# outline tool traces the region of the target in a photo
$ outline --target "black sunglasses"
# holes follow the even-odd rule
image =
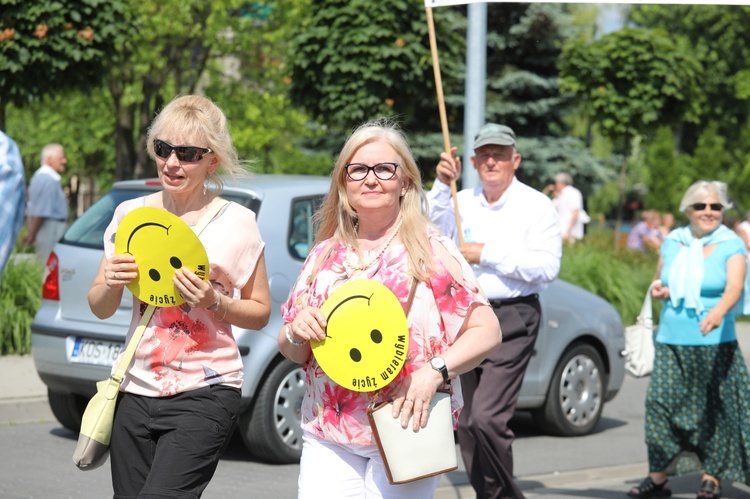
[[[204,155],[212,152],[211,148],[205,148],[194,146],[175,146],[159,139],[154,139],[154,153],[159,157],[163,159],[168,159],[174,151],[179,161],[188,162],[197,162],[201,160]]]
[[[711,204],[703,203],[695,203],[690,206],[696,211],[701,211],[705,210],[707,206],[713,211],[722,211],[723,207],[724,206],[720,203],[709,203]]]

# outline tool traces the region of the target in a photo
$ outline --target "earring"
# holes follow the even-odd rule
[[[208,182],[210,181],[211,173],[207,173],[205,180],[204,178],[203,189],[203,193],[204,197],[206,195]]]

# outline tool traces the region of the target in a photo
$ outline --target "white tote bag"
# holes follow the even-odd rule
[[[411,417],[406,428],[401,428],[401,418],[394,419],[392,413],[392,402],[383,402],[369,407],[368,414],[375,439],[384,462],[388,479],[391,484],[401,484],[444,473],[457,469],[457,456],[453,428],[450,394],[446,391],[438,391],[431,400],[427,426],[415,432],[412,429]]]
[[[651,290],[657,285],[661,284],[660,279],[652,282],[647,291],[644,300],[641,311],[634,325],[628,326],[625,330],[625,340],[626,358],[625,367],[628,372],[634,376],[638,377],[647,376],[652,372],[654,360],[654,350],[653,339],[654,333]]]

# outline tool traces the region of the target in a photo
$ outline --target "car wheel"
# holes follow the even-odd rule
[[[271,463],[280,464],[289,464],[299,462],[302,446],[301,405],[305,390],[305,373],[299,365],[284,359],[274,366],[258,391],[250,408],[239,416],[240,431],[244,444],[255,457]]]
[[[81,420],[88,401],[88,400],[79,395],[56,392],[48,389],[48,399],[51,410],[55,417],[65,428],[77,433],[80,431]]]
[[[606,375],[600,355],[593,346],[586,344],[575,344],[564,354],[555,369],[544,406],[534,412],[534,422],[546,433],[563,436],[578,436],[590,433],[597,423],[603,410],[605,379]]]

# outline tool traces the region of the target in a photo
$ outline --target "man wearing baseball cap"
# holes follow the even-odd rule
[[[516,135],[509,126],[489,123],[481,127],[473,144],[474,154],[471,161],[479,176],[481,186],[459,191],[457,197],[463,242],[459,242],[450,184],[461,175],[461,160],[453,154],[442,153],[436,169],[437,179],[428,194],[430,217],[445,234],[454,238],[466,260],[472,264],[479,281],[500,322],[504,341],[475,370],[460,376],[465,405],[459,420],[458,437],[467,473],[479,498],[524,498],[523,494],[513,479],[513,460],[511,448],[514,436],[507,424],[514,412],[525,371],[532,354],[539,329],[541,312],[538,294],[558,276],[562,251],[561,233],[555,209],[548,197],[518,180],[514,175],[521,162],[521,155],[516,149]]]

